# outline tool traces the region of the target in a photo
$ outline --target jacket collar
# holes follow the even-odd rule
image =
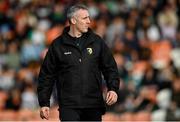
[[[82,34],[81,38],[80,36],[79,39],[80,37],[82,42],[83,40],[82,44],[83,42],[83,48],[87,47],[89,44],[95,41],[93,37],[94,37],[94,35],[93,31],[89,28],[88,27],[88,32]],[[63,31],[63,35],[62,33],[63,37],[62,35],[63,38],[62,42],[65,44],[75,46],[77,45],[73,42],[78,38],[75,37],[70,36],[68,33],[70,29],[69,25],[68,27],[65,27]]]

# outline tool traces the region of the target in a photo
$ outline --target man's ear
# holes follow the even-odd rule
[[[72,24],[76,24],[76,20],[73,16],[70,20]]]

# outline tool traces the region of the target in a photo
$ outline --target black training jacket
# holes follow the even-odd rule
[[[71,37],[68,33],[70,27],[66,27],[62,35],[56,38],[50,46],[45,58],[42,64],[38,80],[38,86],[37,90],[38,94],[38,98],[40,106],[50,106],[50,98],[53,87],[56,82],[59,105],[60,107],[79,108],[91,108],[104,107],[104,102],[102,94],[101,81],[102,83],[101,72],[106,80],[108,90],[118,91],[119,79],[117,67],[114,59],[110,51],[107,46],[101,38],[89,29],[87,33],[85,33],[79,38]],[[75,41],[80,40],[81,44],[81,49]]]

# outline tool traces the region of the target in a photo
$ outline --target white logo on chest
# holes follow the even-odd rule
[[[71,52],[64,52],[65,55],[69,55],[73,53]]]

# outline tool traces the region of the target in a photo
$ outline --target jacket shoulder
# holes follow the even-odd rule
[[[59,46],[60,45],[61,45],[63,39],[61,34],[60,36],[56,37],[52,42],[50,46],[55,47]]]
[[[93,36],[91,36],[95,41],[99,43],[103,43],[104,41],[99,35],[93,32],[93,33],[90,34]]]

